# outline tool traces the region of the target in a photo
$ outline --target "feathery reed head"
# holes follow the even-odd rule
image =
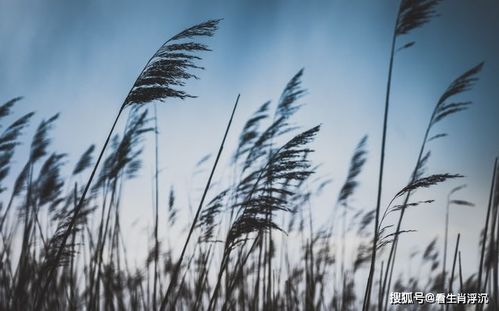
[[[213,241],[215,227],[217,226],[215,219],[221,212],[224,205],[224,201],[228,193],[228,190],[224,190],[212,199],[204,209],[201,213],[199,221],[198,227],[202,228],[202,232],[200,238],[200,242],[209,242]]]
[[[36,187],[40,206],[50,202],[56,204],[59,202],[59,198],[63,190],[64,181],[60,173],[61,166],[63,165],[63,161],[66,156],[65,154],[58,154],[54,153],[49,156],[42,166],[40,170],[39,176],[36,182]],[[54,206],[50,207],[53,208]]]
[[[293,189],[314,172],[310,168],[310,163],[306,155],[313,151],[307,146],[315,137],[320,130],[320,126],[316,126],[295,136],[275,152],[271,156],[266,165],[262,168],[250,174],[240,182],[237,188],[238,194],[236,195],[245,198],[240,202],[236,203],[234,207],[243,210],[231,226],[226,241],[226,249],[231,249],[242,240],[245,235],[255,232],[268,231],[274,229],[281,230],[279,226],[272,221],[270,217],[275,211],[288,211],[289,209],[287,197],[294,195]]]
[[[13,107],[16,102],[22,99],[22,97],[16,97],[8,101],[0,106],[0,119],[1,119],[9,115],[10,115],[12,107]]]
[[[420,27],[425,24],[429,22],[432,18],[438,15],[435,9],[440,0],[403,0],[400,6],[398,17],[398,22],[396,26],[396,36],[407,34],[413,30]]]
[[[220,20],[209,20],[209,21],[193,26],[181,32],[174,36],[161,46],[158,51],[154,54],[137,79],[124,102],[123,107],[135,104],[142,104],[157,100],[163,101],[169,98],[178,98],[183,99],[192,96],[179,88],[185,85],[186,80],[193,78],[197,79],[196,75],[192,74],[189,70],[194,69],[204,69],[194,63],[202,58],[193,54],[197,52],[210,51],[206,45],[189,40],[201,37],[211,37],[216,30]]]
[[[233,157],[234,163],[243,155],[251,150],[251,146],[254,142],[260,135],[259,128],[262,121],[266,120],[269,116],[268,112],[271,102],[267,101],[258,108],[258,109],[245,124],[239,138],[239,143],[236,152]]]
[[[441,183],[449,179],[460,178],[464,176],[457,174],[450,174],[446,173],[444,174],[436,174],[425,177],[415,180],[411,183],[398,192],[395,197],[399,197],[404,194],[408,192],[412,192],[418,189],[423,188],[428,188],[436,184]]]
[[[346,204],[347,199],[351,196],[358,185],[356,178],[360,173],[366,161],[366,156],[367,152],[365,149],[365,145],[367,140],[367,136],[364,136],[358,144],[352,157],[348,174],[347,179],[341,188],[340,193],[338,199],[338,203],[342,204]]]
[[[95,149],[95,145],[91,145],[82,155],[79,160],[75,166],[73,171],[72,173],[73,175],[77,175],[82,172],[86,169],[90,167],[92,164],[92,155]]]
[[[472,102],[470,101],[458,102],[454,102],[448,103],[447,101],[451,98],[459,94],[461,94],[469,90],[471,90],[478,80],[477,74],[481,71],[483,67],[483,63],[481,63],[468,70],[457,78],[452,82],[441,96],[438,101],[435,110],[434,115],[431,121],[432,125],[442,120],[448,116],[467,109]]]
[[[40,124],[33,138],[31,146],[31,151],[30,160],[32,163],[37,162],[41,158],[46,155],[48,146],[51,140],[48,136],[48,131],[53,127],[53,123],[58,119],[59,115],[60,114],[56,114],[47,120],[43,120]]]
[[[21,134],[23,129],[27,126],[30,120],[34,113],[28,113],[15,121],[7,128],[3,132],[0,137],[0,184],[7,176],[9,174],[11,161],[14,154],[15,147],[21,143],[17,140]],[[5,188],[0,186],[0,194]]]
[[[295,112],[299,109],[301,105],[297,103],[299,99],[306,94],[306,90],[301,87],[302,82],[301,79],[303,75],[304,69],[302,68],[297,72],[287,84],[280,98],[279,103],[277,107],[276,114],[281,117],[288,118]]]

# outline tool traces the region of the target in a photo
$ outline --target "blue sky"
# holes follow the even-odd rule
[[[235,97],[241,92],[241,100],[228,145],[233,147],[245,119],[264,101],[277,98],[285,84],[300,68],[305,67],[304,85],[308,90],[304,106],[295,120],[305,128],[321,123],[323,128],[316,144],[315,161],[323,164],[321,173],[330,175],[334,180],[328,194],[317,206],[317,216],[328,215],[336,193],[346,175],[352,150],[363,135],[368,134],[369,159],[354,204],[365,209],[374,205],[385,88],[391,35],[398,1],[122,1],[2,0],[0,8],[0,102],[21,95],[26,98],[18,105],[18,113],[35,110],[39,119],[61,111],[61,118],[54,132],[54,148],[69,153],[74,160],[92,143],[102,144],[113,117],[143,65],[166,39],[186,27],[211,18],[224,18],[217,35],[208,42],[213,51],[205,55],[202,63],[207,69],[199,74],[201,80],[188,82],[187,90],[200,97],[182,102],[173,100],[159,106],[162,182],[166,187],[161,199],[165,203],[167,190],[172,183],[179,189],[180,204],[185,206],[193,165],[203,156],[216,150]],[[499,96],[498,80],[499,56],[499,5],[494,1],[444,1],[439,7],[440,17],[408,36],[407,41],[415,40],[417,45],[398,54],[395,63],[392,102],[389,119],[384,198],[385,203],[406,183],[415,161],[424,130],[436,100],[454,78],[479,62],[486,61],[477,88],[461,97],[475,102],[470,110],[446,121],[439,126],[451,136],[433,145],[429,171],[433,173],[462,173],[466,180],[441,186],[435,190],[421,193],[421,198],[433,198],[438,201],[432,206],[408,213],[408,224],[419,231],[407,238],[407,250],[416,245],[424,246],[441,231],[446,193],[453,187],[463,182],[469,185],[460,195],[478,205],[473,209],[457,208],[451,212],[451,237],[461,231],[463,244],[470,255],[469,266],[474,265],[477,238],[484,219],[493,158],[499,154],[498,136]],[[128,223],[142,218],[145,227],[151,216],[151,183],[153,156],[149,147],[144,154],[145,162],[141,177],[129,184],[125,207]],[[220,179],[227,171],[222,167],[217,174]],[[227,163],[231,154],[227,152],[221,159]],[[16,161],[24,162],[20,152]]]

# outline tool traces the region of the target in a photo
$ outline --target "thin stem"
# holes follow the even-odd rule
[[[158,105],[154,104],[154,115],[155,139],[155,222],[154,235],[155,239],[154,258],[154,274],[153,297],[153,310],[157,310],[157,301],[156,297],[157,293],[158,273],[159,249],[158,231],[159,205],[159,185],[158,178],[159,172],[158,161],[159,155],[158,146],[159,148],[158,139],[158,133],[157,110],[157,106]]]
[[[177,281],[177,277],[189,242],[193,232],[195,228],[206,196],[209,188],[220,157],[223,150],[224,144],[227,136],[239,101],[240,95],[238,95],[235,103],[223,138],[215,161],[205,188],[200,202],[192,223],[186,240],[183,247],[180,257],[177,263],[174,271],[169,285],[166,293],[162,301],[160,308],[161,311],[164,311],[167,304],[169,295],[170,295],[172,290],[175,286]]]
[[[461,251],[459,251],[458,254],[459,271],[460,290],[460,293],[463,293],[463,283],[462,268],[461,255]]]
[[[388,117],[391,85],[396,39],[396,32],[394,29],[391,47],[386,93],[385,104],[381,150],[379,174],[377,197],[375,217],[374,232],[371,260],[369,275],[364,298],[363,311],[369,310],[370,304],[370,299],[376,261],[377,242],[379,237],[378,227],[379,225],[380,209],[381,203],[382,189],[384,166],[386,138],[387,133]],[[395,28],[398,23],[399,15],[397,15],[397,19],[395,23]]]
[[[486,245],[489,221],[491,211],[494,188],[496,179],[497,163],[498,159],[496,158],[495,160],[492,179],[487,212],[485,223],[485,226],[483,235],[481,255],[480,256],[480,262],[479,267],[477,288],[478,292],[480,292],[482,287],[482,276]]]
[[[450,277],[449,286],[449,293],[452,293],[453,291],[453,283],[455,271],[456,263],[458,254],[460,238],[460,234],[458,234],[456,243],[454,256],[452,270]],[[448,309],[449,304],[445,304],[445,310],[447,311]]]
[[[446,265],[447,257],[448,239],[448,235],[449,217],[450,197],[450,193],[447,198],[446,212],[445,221],[444,245],[443,264],[443,268],[442,275],[445,280],[446,277]],[[443,282],[443,290],[445,293],[445,282]]]

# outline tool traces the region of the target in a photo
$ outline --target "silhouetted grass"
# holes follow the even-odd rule
[[[153,102],[194,97],[181,88],[189,78],[195,78],[192,69],[199,69],[197,52],[209,51],[208,47],[193,40],[214,35],[219,20],[212,20],[189,28],[172,37],[149,60],[120,107],[103,146],[95,157],[96,145],[88,147],[69,171],[67,154],[52,150],[50,131],[58,119],[58,114],[42,122],[35,130],[27,155],[15,156],[23,165],[11,185],[7,185],[17,145],[26,140],[21,136],[34,117],[33,112],[17,118],[0,133],[0,192],[8,193],[6,204],[0,203],[0,310],[236,310],[388,310],[389,291],[455,291],[459,277],[459,292],[487,292],[491,294],[490,311],[497,307],[499,276],[498,246],[499,242],[499,191],[496,162],[494,166],[487,214],[481,239],[479,271],[464,278],[459,244],[462,233],[458,234],[449,275],[446,268],[450,206],[473,206],[468,200],[450,197],[463,187],[454,188],[447,198],[443,248],[436,237],[420,252],[413,252],[408,259],[408,263],[417,262],[418,271],[406,277],[393,277],[397,246],[401,235],[417,230],[402,228],[402,222],[406,209],[434,203],[433,199],[411,200],[413,193],[464,177],[458,174],[425,172],[430,156],[428,144],[448,134],[433,132],[435,124],[470,107],[471,102],[454,101],[456,97],[474,86],[483,64],[473,67],[452,82],[435,104],[409,182],[399,188],[382,212],[381,201],[391,79],[394,54],[415,44],[411,41],[397,48],[397,40],[429,21],[436,13],[434,9],[438,1],[405,1],[401,2],[393,35],[385,104],[379,177],[374,186],[379,190],[369,209],[357,207],[353,199],[360,184],[372,182],[360,178],[367,161],[367,136],[362,137],[354,150],[350,163],[345,163],[346,177],[328,215],[316,215],[316,199],[329,189],[331,178],[321,175],[321,166],[313,162],[314,140],[320,133],[320,125],[304,130],[294,121],[306,92],[303,84],[304,70],[300,70],[289,80],[276,102],[268,101],[257,108],[244,125],[229,163],[220,161],[239,100],[238,95],[206,182],[196,210],[186,224],[179,224],[177,214],[186,212],[186,208],[178,205],[173,185],[164,186],[159,179],[159,122],[155,111],[153,125],[146,105]],[[155,154],[153,228],[142,237],[148,248],[141,263],[131,263],[123,231],[121,213],[124,185],[140,173],[146,138],[154,133]],[[0,105],[0,122],[10,118],[20,97]],[[168,233],[185,225],[186,236],[166,238],[159,233],[160,226],[167,226]],[[119,119],[128,107],[129,113],[122,134],[114,134]],[[232,176],[218,177],[215,172],[220,165],[227,165]],[[161,204],[160,193],[167,188],[168,202]],[[207,155],[196,166],[197,170],[210,162]],[[393,213],[398,214],[397,223],[387,223]],[[78,183],[90,171],[87,183]],[[168,217],[159,217],[163,205]],[[427,304],[427,309],[441,309]],[[172,238],[182,243],[171,243]]]

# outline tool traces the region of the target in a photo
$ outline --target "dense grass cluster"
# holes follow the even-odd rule
[[[119,110],[104,145],[99,149],[91,145],[71,168],[65,153],[51,150],[51,130],[58,118],[58,114],[40,122],[29,144],[29,154],[16,154],[16,147],[27,140],[22,134],[33,122],[34,112],[15,117],[14,106],[22,98],[15,98],[0,106],[1,129],[0,148],[0,310],[344,310],[390,310],[389,295],[391,291],[456,292],[488,292],[491,303],[476,309],[498,310],[499,288],[499,188],[498,163],[494,164],[486,218],[479,248],[480,263],[474,274],[463,276],[458,236],[455,244],[448,242],[449,213],[452,206],[474,206],[471,202],[454,197],[464,186],[455,187],[448,195],[443,248],[434,238],[422,252],[411,253],[409,260],[420,267],[418,273],[409,277],[394,275],[399,239],[414,228],[403,228],[406,209],[434,202],[431,198],[415,202],[412,195],[417,191],[463,177],[459,174],[426,172],[431,146],[448,134],[436,132],[436,124],[470,107],[473,102],[462,99],[477,81],[482,64],[473,67],[452,81],[437,100],[422,139],[416,162],[408,181],[385,207],[381,203],[386,135],[388,122],[393,61],[398,52],[414,45],[414,41],[398,43],[402,38],[431,20],[436,14],[437,1],[417,1],[403,0],[400,6],[393,34],[385,106],[377,199],[373,198],[372,211],[351,205],[367,158],[367,136],[361,138],[352,155],[343,184],[327,218],[319,222],[314,217],[314,203],[331,181],[316,173],[321,166],[311,161],[315,136],[320,135],[320,125],[303,129],[294,121],[306,92],[302,84],[303,69],[292,77],[277,100],[265,102],[246,120],[235,150],[229,151],[223,149],[239,102],[237,98],[202,195],[195,199],[199,204],[188,224],[179,224],[177,214],[186,208],[177,204],[175,190],[170,190],[167,211],[168,219],[160,219],[158,193],[166,187],[159,184],[159,132],[155,106],[157,102],[193,97],[182,88],[200,67],[200,53],[209,51],[208,46],[197,41],[215,34],[220,20],[212,20],[184,30],[163,44],[146,64]],[[142,164],[141,155],[146,137],[153,137],[155,146],[154,223],[153,234],[142,238],[152,246],[139,265],[131,264],[120,221],[124,183],[137,176]],[[160,225],[188,227],[175,249],[163,242],[159,232]],[[229,180],[217,181],[224,189],[212,185],[222,152],[232,152]],[[129,113],[122,134],[115,134],[115,127],[126,109]],[[19,172],[10,172],[14,157],[24,164]],[[417,309],[442,309],[437,305],[423,305]],[[398,215],[398,222],[388,223],[389,215]],[[212,159],[205,157],[198,165],[207,166]],[[74,182],[89,176],[85,184]],[[464,305],[450,307],[464,311]]]

